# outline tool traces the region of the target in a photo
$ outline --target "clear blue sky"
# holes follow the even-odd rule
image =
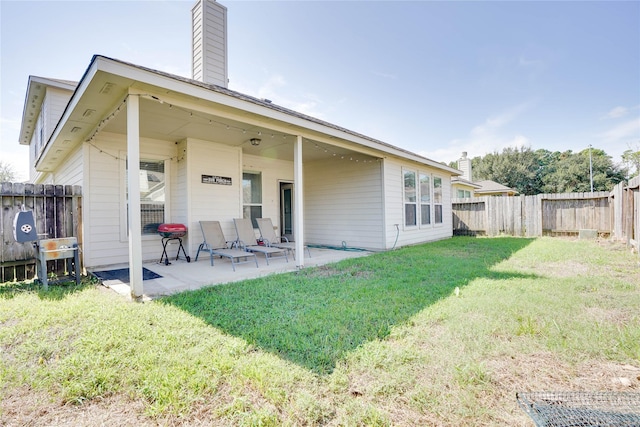
[[[614,2],[536,2],[334,1],[221,1],[228,9],[229,87],[322,119],[443,162],[457,160],[463,150],[473,157],[516,145],[537,149],[581,151],[590,145],[605,150],[618,163],[624,149],[640,149],[640,1]],[[12,161],[25,178],[29,152],[17,142],[28,75],[79,80],[95,53],[190,77],[190,11],[194,1],[0,1],[1,35],[1,62],[0,159]]]

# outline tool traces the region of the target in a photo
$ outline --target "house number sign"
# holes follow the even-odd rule
[[[231,185],[232,185],[232,178],[230,177],[215,176],[209,175],[201,175],[201,182],[205,184]]]

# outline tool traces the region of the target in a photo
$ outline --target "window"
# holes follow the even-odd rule
[[[471,197],[471,194],[469,190],[458,189],[457,192],[457,197],[460,198],[467,198]]]
[[[443,217],[442,194],[442,179],[438,177],[433,177],[433,192],[434,198],[433,196],[434,206],[434,223],[438,224],[443,222]]]
[[[417,204],[416,173],[412,171],[404,171],[404,194],[405,226],[417,226]]]
[[[429,227],[434,225],[443,223],[443,185],[442,178],[422,171],[411,171],[403,170],[404,188],[403,194],[404,216],[404,225],[408,227],[412,226]]]
[[[243,195],[243,217],[251,219],[254,228],[258,228],[256,218],[262,218],[262,191],[261,172],[244,172],[243,175],[242,187]]]
[[[165,222],[165,183],[164,160],[140,160],[140,197],[141,225],[142,235],[146,235],[157,234],[157,229],[159,225]],[[125,174],[125,190],[127,187],[128,169]],[[125,196],[128,201],[128,193]]]
[[[430,176],[426,174],[420,173],[420,195],[421,217],[421,225],[427,225],[431,224],[431,183]]]
[[[156,234],[158,226],[165,222],[165,184],[164,161],[160,161],[140,160],[140,191],[141,213],[141,222],[142,234]]]

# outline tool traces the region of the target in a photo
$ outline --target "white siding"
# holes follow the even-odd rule
[[[243,158],[243,171],[256,171],[262,173],[262,216],[266,218],[271,218],[274,225],[278,225],[280,212],[280,193],[279,182],[293,182],[294,178],[293,162],[287,161],[277,160],[245,155]]]
[[[411,162],[404,162],[399,159],[384,159],[385,192],[386,244],[387,249],[392,248],[397,237],[396,247],[421,243],[448,238],[452,236],[451,186],[451,177],[448,173]],[[442,224],[433,224],[433,214],[431,225],[425,226],[405,227],[403,215],[404,210],[403,193],[404,182],[403,177],[403,169],[427,173],[434,177],[440,177],[442,181],[442,194],[443,220]],[[395,227],[397,223],[400,231]]]
[[[233,224],[233,219],[242,215],[241,204],[241,149],[207,141],[189,139],[186,144],[186,171],[184,177],[187,186],[189,214],[188,224],[189,230],[188,251],[195,257],[198,246],[202,241],[202,236],[199,224],[200,220],[220,220],[226,239],[233,240],[235,236],[235,230]],[[202,183],[201,175],[208,175],[228,177],[232,178],[232,185],[223,185]]]
[[[321,161],[304,164],[304,206],[306,242],[312,244],[318,244],[334,246],[341,246],[344,241],[348,247],[356,247],[379,250],[384,248],[383,227],[384,221],[381,166],[380,162],[364,163],[331,159],[326,161]]]
[[[44,138],[43,145],[48,141],[64,112],[73,92],[52,87],[47,87],[46,94],[42,106],[42,115],[44,119]]]
[[[52,175],[53,175],[53,180],[56,184],[67,185],[83,185],[83,146],[81,145],[73,150],[65,159]]]
[[[180,160],[171,163],[171,174],[172,180],[171,184],[170,203],[171,208],[170,217],[171,222],[189,225],[189,198],[187,176],[188,169],[187,167],[188,161],[186,156],[187,142],[182,140],[177,147],[177,155]]]
[[[128,263],[128,245],[126,231],[126,201],[125,197],[126,139],[124,135],[109,134],[102,132],[93,142],[94,147],[89,147],[84,159],[90,164],[86,170],[83,191],[84,229],[84,254],[85,266],[90,267]],[[171,171],[178,160],[177,151],[175,143],[142,138],[140,147],[141,158],[158,159],[167,159],[169,164],[165,169],[168,186],[166,190],[169,195],[167,201],[169,213],[166,222],[171,221],[171,198],[173,181]],[[145,235],[142,239],[142,252],[144,261],[159,260],[162,250],[160,235]]]
[[[242,217],[242,170],[262,172],[262,196],[263,216],[271,218],[276,224],[279,216],[279,181],[293,181],[293,162],[275,160],[252,156],[243,156],[241,149],[207,141],[190,139],[185,143],[186,149],[187,166],[183,179],[186,183],[188,202],[189,246],[188,251],[195,257],[198,246],[203,239],[199,226],[200,220],[213,220],[220,221],[225,237],[232,241],[236,235],[233,223],[234,218]],[[223,185],[202,183],[202,175],[208,175],[228,177],[232,178],[232,185]]]

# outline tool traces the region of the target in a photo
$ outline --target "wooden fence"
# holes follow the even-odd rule
[[[0,236],[2,236],[2,246],[0,254],[0,283],[27,280],[34,278],[36,271],[35,249],[32,243],[17,243],[14,238],[13,231],[13,222],[16,215],[24,206],[26,210],[33,210],[36,223],[36,230],[40,238],[78,237],[79,247],[82,248],[82,237],[81,186],[42,185],[0,182]],[[47,272],[63,275],[65,267],[64,261],[49,261]]]
[[[621,183],[616,186],[611,193],[613,209],[613,227],[612,229],[614,238],[625,241],[628,246],[634,247],[636,251],[640,252],[640,176],[638,176],[626,183]]]
[[[486,235],[490,236],[505,235],[532,237],[546,235],[576,234],[583,229],[596,230],[598,234],[610,235],[612,231],[612,217],[609,192],[586,193],[542,194],[532,196],[499,197],[485,196],[476,198],[452,199],[454,235]]]

